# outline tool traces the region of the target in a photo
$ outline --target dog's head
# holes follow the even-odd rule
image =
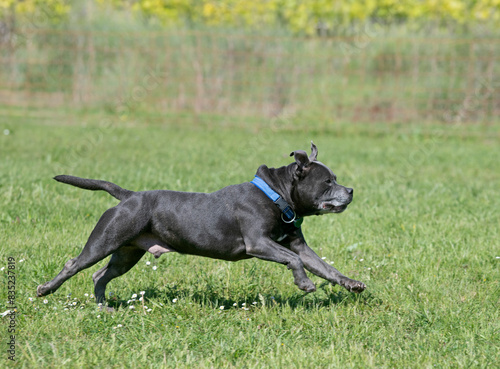
[[[305,151],[298,150],[291,153],[290,156],[294,156],[296,162],[291,164],[294,171],[294,178],[292,186],[292,195],[295,200],[294,202],[300,204],[302,211],[308,215],[317,215],[329,213],[339,213],[344,211],[351,202],[353,197],[353,189],[338,184],[336,174],[324,164],[317,160],[318,151],[316,146],[311,141],[311,148],[312,152],[309,157]]]

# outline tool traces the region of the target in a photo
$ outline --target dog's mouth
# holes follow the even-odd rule
[[[349,206],[350,201],[346,203],[340,203],[336,201],[325,201],[321,203],[319,207],[322,212],[335,213],[340,213],[347,209],[348,204]]]

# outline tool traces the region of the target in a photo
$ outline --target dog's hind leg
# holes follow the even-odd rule
[[[84,248],[79,256],[67,262],[60,273],[55,278],[50,281],[38,286],[37,293],[39,297],[47,295],[54,292],[68,279],[80,271],[93,265],[118,250],[121,246],[125,245],[146,227],[148,220],[146,219],[141,220],[136,217],[134,212],[130,211],[130,207],[125,209],[119,207],[115,207],[108,210],[103,214],[91,234]]]
[[[110,260],[107,265],[93,274],[94,287],[94,291],[97,303],[104,303],[105,299],[105,295],[106,285],[113,279],[124,274],[132,268],[142,257],[146,251],[135,246],[130,245],[126,245],[121,247],[113,253]]]

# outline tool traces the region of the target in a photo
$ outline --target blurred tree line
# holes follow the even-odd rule
[[[121,11],[143,20],[161,26],[188,26],[202,25],[226,27],[259,28],[265,27],[285,29],[300,35],[326,34],[331,35],[341,34],[345,27],[367,22],[376,22],[386,24],[410,23],[415,25],[452,26],[466,29],[477,24],[486,25],[496,28],[500,25],[500,0],[311,0],[307,1],[291,0],[223,0],[219,1],[201,0],[94,0],[94,7]],[[81,0],[0,0],[0,29],[14,26],[18,19],[43,18],[46,25],[70,21],[73,9],[81,9],[87,1]]]

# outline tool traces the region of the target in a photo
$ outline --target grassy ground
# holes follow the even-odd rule
[[[34,117],[9,118],[9,125],[2,124],[0,139],[0,261],[1,271],[0,311],[6,311],[8,258],[15,258],[16,300],[15,363],[7,359],[9,317],[3,317],[1,361],[15,367],[39,368],[140,367],[258,368],[311,367],[353,368],[492,367],[499,357],[499,281],[500,231],[498,226],[500,157],[499,131],[454,127],[461,134],[444,135],[438,126],[431,136],[411,127],[345,126],[301,128],[293,125],[270,129],[197,123],[189,125],[105,125],[96,118],[87,118],[85,127]],[[68,259],[77,256],[101,213],[118,202],[105,193],[93,193],[56,183],[50,177],[63,173],[109,180],[133,190],[161,188],[190,191],[212,191],[227,185],[250,180],[261,163],[276,167],[290,163],[288,153],[296,149],[308,149],[311,138],[319,147],[319,158],[333,169],[341,183],[355,188],[354,200],[345,214],[307,218],[303,226],[309,245],[345,274],[368,284],[368,291],[356,296],[313,277],[319,291],[306,296],[294,286],[291,272],[283,266],[253,259],[236,263],[172,254],[156,259],[147,254],[134,269],[108,286],[112,301],[125,305],[113,313],[100,312],[91,300],[92,287],[91,274],[102,266],[102,262],[70,279],[56,293],[44,299],[35,298],[35,286],[54,277]],[[145,291],[144,309],[140,301],[126,302],[141,291]]]

